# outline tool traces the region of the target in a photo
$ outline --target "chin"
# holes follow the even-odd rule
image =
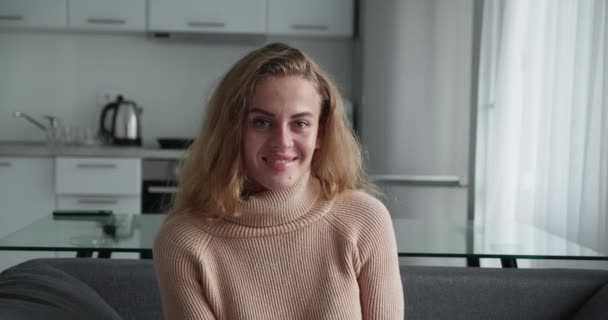
[[[267,189],[273,191],[281,191],[290,187],[296,182],[276,182],[270,183],[267,185],[266,186]]]
[[[268,180],[263,183],[263,186],[267,189],[273,191],[280,191],[288,188],[294,185],[298,179],[297,178],[291,179],[286,178],[284,179]]]

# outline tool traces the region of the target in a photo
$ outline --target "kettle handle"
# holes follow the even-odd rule
[[[102,137],[107,138],[111,137],[112,133],[107,127],[106,129],[105,122],[106,114],[111,110],[116,109],[114,108],[118,105],[115,103],[110,103],[104,107],[100,116],[100,132]]]

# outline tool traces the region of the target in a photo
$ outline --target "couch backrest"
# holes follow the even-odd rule
[[[409,320],[426,319],[440,320],[509,319],[608,319],[608,271],[563,269],[502,269],[447,267],[402,267],[401,271],[405,297],[405,318]],[[37,260],[63,271],[82,281],[98,292],[125,320],[134,319],[162,319],[162,310],[159,292],[151,260],[89,259],[66,258],[68,259],[41,259]]]
[[[506,319],[585,319],[608,319],[608,271],[567,269],[504,269],[441,267],[401,267],[406,309],[406,320],[425,319],[491,319],[495,320]]]
[[[61,270],[73,276],[93,288],[112,307],[122,316],[124,320],[147,319],[163,319],[161,302],[159,290],[151,260],[102,259],[66,258],[64,259],[38,259],[38,260]]]

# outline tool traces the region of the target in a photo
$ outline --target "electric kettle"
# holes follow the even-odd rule
[[[103,108],[100,118],[100,136],[108,143],[114,145],[137,146],[141,146],[142,142],[141,135],[141,115],[144,110],[132,101],[125,100],[120,94],[115,101],[108,104]],[[111,121],[105,119],[111,115]],[[110,121],[110,127],[106,126]]]

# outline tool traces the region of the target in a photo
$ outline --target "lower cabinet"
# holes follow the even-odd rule
[[[13,157],[0,157],[0,237],[3,237],[45,216],[52,214],[53,210],[111,210],[116,213],[141,213],[141,159],[131,159],[95,158]],[[0,271],[17,264],[34,258],[75,257],[77,253],[73,251],[59,252],[31,251],[0,251]],[[136,253],[114,253],[111,258],[140,258]]]
[[[57,157],[55,164],[55,180],[56,206],[57,210],[83,210],[87,211],[108,210],[118,214],[122,213],[135,214],[141,213],[141,158],[101,158]],[[112,253],[112,258],[140,258],[138,253]],[[57,252],[57,257],[73,257],[75,252]]]
[[[55,205],[54,176],[53,178],[54,158],[0,157],[0,237],[5,236],[43,217],[51,214]],[[53,252],[0,251],[0,271],[19,263],[33,258],[50,257],[54,256]]]

